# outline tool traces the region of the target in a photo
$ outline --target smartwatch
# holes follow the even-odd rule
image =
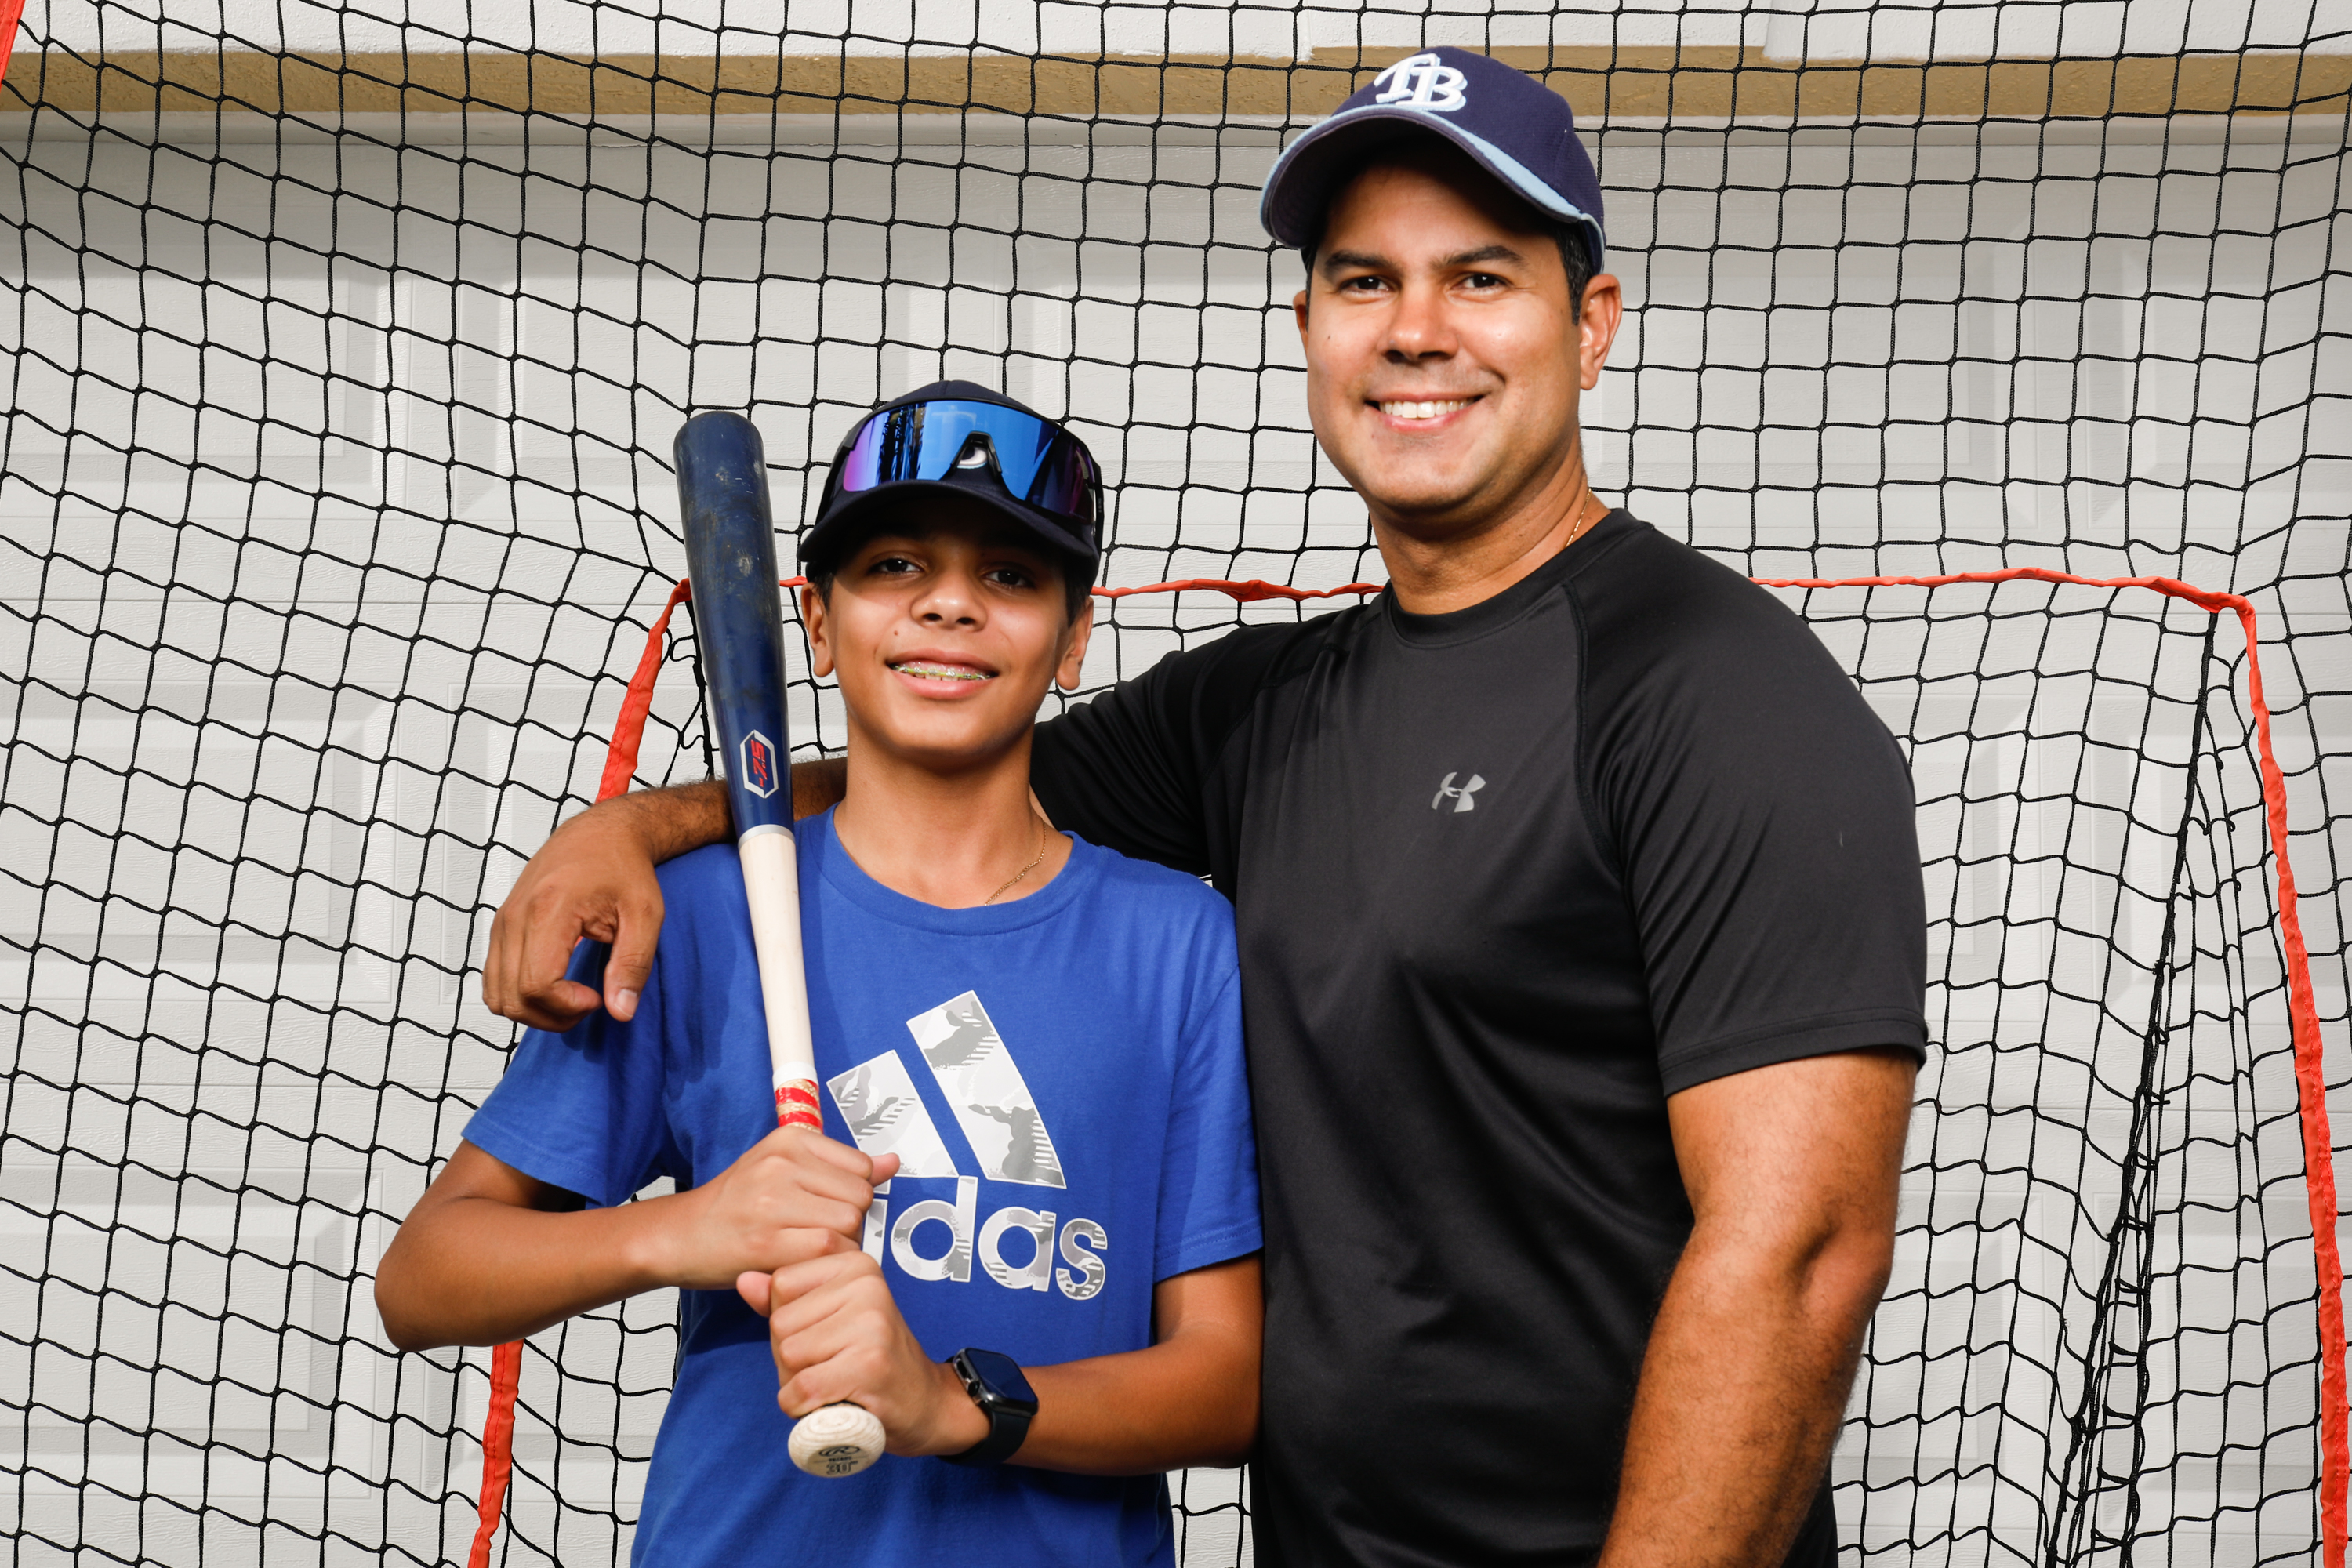
[[[941,1456],[948,1463],[971,1467],[992,1466],[1003,1462],[1021,1447],[1038,1406],[1037,1399],[1017,1362],[1001,1352],[967,1347],[948,1360],[976,1405],[990,1418],[990,1435],[971,1448],[958,1454]]]

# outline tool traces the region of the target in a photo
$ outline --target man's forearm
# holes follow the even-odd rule
[[[731,837],[731,822],[724,785],[716,779],[698,783],[624,794],[600,804],[558,830],[559,834],[591,817],[601,823],[614,820],[636,839],[650,860],[657,864],[708,844],[725,841]]]
[[[655,868],[658,863],[733,836],[724,785],[709,781],[664,789],[628,793],[599,804],[564,823],[527,865],[494,920],[481,982],[484,999],[492,1011],[535,1027],[560,1032],[572,1027],[602,1000],[616,1019],[630,1019],[649,972],[664,908]],[[837,758],[796,764],[792,771],[795,816],[806,816],[840,800],[845,788],[845,765]],[[611,944],[603,994],[565,976],[568,960],[583,937]]]
[[[582,816],[620,820],[641,845],[649,859],[658,864],[710,843],[726,841],[733,832],[724,784],[715,779],[656,789],[629,792],[596,805]],[[835,756],[794,763],[790,770],[795,819],[810,816],[839,802],[845,793],[846,762]]]
[[[1885,1281],[1885,1239],[1870,1234],[1840,1237],[1808,1256],[1779,1255],[1738,1237],[1720,1240],[1697,1231],[1677,1267],[1653,1330],[1630,1423],[1619,1497],[1601,1568],[1777,1568],[1784,1560],[1816,1494],[1839,1428],[1866,1327]]]
[[[847,773],[846,758],[835,756],[794,763],[790,770],[795,820],[815,815],[840,802],[845,795]]]

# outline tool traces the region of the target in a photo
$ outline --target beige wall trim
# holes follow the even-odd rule
[[[17,52],[0,88],[0,113],[38,107],[86,112],[367,113],[540,112],[570,117],[989,112],[1080,116],[1319,117],[1405,50],[1322,50],[1307,60],[1242,57],[1029,58],[979,52],[958,56],[615,56],[590,59],[542,53],[350,54]],[[2191,114],[2344,114],[2352,101],[2352,55],[2296,52],[1795,67],[1750,48],[1533,48],[1495,51],[1564,92],[1584,120],[1694,121],[2075,119]]]

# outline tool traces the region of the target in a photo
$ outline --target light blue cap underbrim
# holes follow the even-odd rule
[[[1276,212],[1276,197],[1286,178],[1297,169],[1302,153],[1371,121],[1401,123],[1426,130],[1449,141],[1533,206],[1556,219],[1583,225],[1590,233],[1594,271],[1601,270],[1605,256],[1605,233],[1600,219],[1578,207],[1513,156],[1439,112],[1392,105],[1371,104],[1337,113],[1303,135],[1284,151],[1271,171],[1261,195],[1260,225],[1280,243],[1296,247],[1304,245],[1307,233],[1288,224]]]

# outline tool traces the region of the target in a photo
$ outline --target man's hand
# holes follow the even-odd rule
[[[612,944],[602,1000],[614,1019],[630,1020],[650,967],[665,907],[654,868],[657,860],[724,836],[729,818],[724,795],[716,784],[707,784],[618,796],[563,823],[529,862],[494,919],[483,974],[483,1000],[496,1013],[535,1027],[558,1032],[572,1027],[599,1004],[597,992],[565,976],[572,952],[583,938]]]
[[[666,1282],[688,1289],[720,1289],[733,1286],[747,1270],[761,1274],[823,1256],[857,1251],[874,1186],[896,1174],[899,1157],[887,1154],[877,1160],[803,1127],[774,1130],[716,1177],[663,1201],[672,1209],[660,1230],[662,1255],[655,1268]]]
[[[483,976],[483,1000],[494,1013],[531,1026],[559,1032],[572,1028],[600,1004],[599,993],[565,976],[572,954],[583,938],[611,944],[601,1002],[617,1021],[632,1018],[651,965],[665,911],[654,868],[661,861],[730,837],[730,819],[723,788],[713,781],[625,795],[595,805],[560,826],[529,862],[494,919]],[[845,791],[845,766],[838,758],[793,764],[792,773],[795,818],[810,816],[839,801]]]
[[[987,1437],[990,1423],[972,1402],[950,1367],[931,1361],[903,1321],[877,1263],[861,1250],[821,1257],[769,1273],[746,1272],[734,1283],[749,1306],[770,1318],[771,1346],[780,1377],[779,1405],[794,1419],[842,1400],[855,1402],[882,1420],[890,1453],[911,1457],[961,1453]]]

